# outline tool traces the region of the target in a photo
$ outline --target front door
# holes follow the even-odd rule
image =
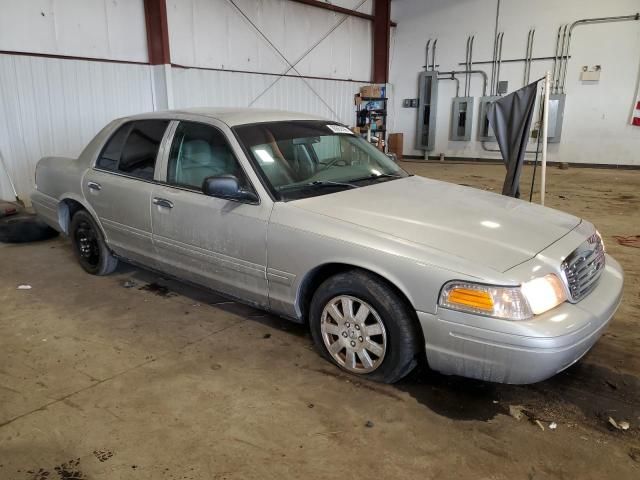
[[[207,196],[202,193],[202,183],[208,176],[235,175],[246,189],[253,189],[225,134],[210,124],[182,121],[177,126],[166,161],[167,166],[165,183],[154,187],[151,200],[151,211],[154,243],[162,270],[261,306],[268,305],[266,270],[266,242],[267,224],[271,209],[271,203],[245,203]]]
[[[97,159],[94,168],[88,170],[83,179],[82,189],[85,197],[95,211],[102,226],[108,244],[115,253],[129,259],[153,266],[154,251],[152,242],[150,204],[153,186],[155,168],[161,143],[169,122],[165,120],[141,120],[125,123],[108,140]]]

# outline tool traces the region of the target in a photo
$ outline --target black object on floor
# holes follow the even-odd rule
[[[16,214],[18,212],[18,208],[15,204],[10,202],[0,201],[0,218]]]
[[[49,226],[35,215],[27,213],[20,213],[0,218],[0,242],[11,243],[22,243],[31,242],[49,239],[57,236],[58,232]]]

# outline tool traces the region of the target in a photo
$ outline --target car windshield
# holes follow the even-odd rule
[[[273,193],[280,199],[288,200],[324,194],[346,189],[361,187],[375,183],[406,177],[407,173],[381,151],[343,126],[329,122],[315,121],[285,121],[236,126],[234,130],[261,175],[268,183]]]

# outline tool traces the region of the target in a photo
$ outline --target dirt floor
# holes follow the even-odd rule
[[[303,478],[538,479],[640,479],[640,249],[619,246],[611,236],[640,234],[640,171],[550,168],[547,204],[591,220],[603,234],[609,252],[617,258],[626,270],[625,296],[621,308],[603,338],[580,363],[548,381],[529,386],[507,386],[442,376],[423,369],[397,385],[389,386],[358,381],[321,359],[314,351],[306,329],[206,292],[124,265],[112,276],[95,277],[85,274],[74,260],[68,241],[62,238],[31,245],[0,245],[0,479],[240,479]],[[499,192],[504,169],[500,166],[402,163],[410,172]],[[608,423],[609,418],[630,423],[629,431],[617,430]],[[530,167],[526,169],[522,185],[530,183]],[[30,290],[16,289],[21,284],[32,285]]]

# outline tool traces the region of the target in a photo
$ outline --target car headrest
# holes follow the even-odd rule
[[[210,163],[212,155],[211,147],[207,141],[201,140],[191,140],[183,143],[183,156],[187,159],[194,162],[201,163]]]

